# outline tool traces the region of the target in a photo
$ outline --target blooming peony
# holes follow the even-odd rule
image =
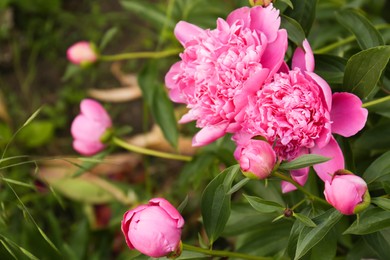
[[[189,109],[188,113],[181,118],[180,123],[196,120],[197,127],[202,128],[193,140],[193,146],[199,146],[206,145],[228,132],[236,132],[241,126],[236,120],[236,116],[246,104],[247,96],[254,95],[264,81],[271,78],[277,72],[283,61],[287,46],[287,32],[283,29],[279,29],[280,25],[279,11],[273,8],[272,4],[265,8],[258,6],[252,8],[244,7],[231,12],[226,20],[217,19],[217,28],[204,30],[196,26],[183,21],[176,24],[175,35],[185,49],[181,56],[181,61],[174,64],[166,75],[165,79],[166,85],[169,90],[169,96],[173,101],[186,104]]]
[[[333,176],[331,180],[326,180],[325,185],[325,189],[324,194],[327,201],[339,211],[343,214],[348,215],[354,214],[358,213],[367,207],[370,203],[370,196],[368,192],[367,184],[362,178],[351,173],[345,170],[338,170]]]
[[[79,65],[83,65],[95,62],[96,61],[98,56],[93,46],[90,42],[85,41],[81,41],[74,44],[70,47],[68,48],[67,52],[67,56],[68,60],[74,64]]]
[[[176,256],[179,255],[181,250],[180,246],[182,228],[184,224],[184,220],[178,211],[166,200],[162,198],[154,198],[156,199],[151,199],[147,205],[141,205],[134,209],[126,212],[123,217],[121,228],[126,240],[128,246],[132,249],[136,249],[146,255],[153,257],[159,257],[168,256],[172,254]]]
[[[92,155],[104,149],[105,145],[102,143],[101,138],[110,127],[111,129],[112,123],[111,118],[101,104],[94,100],[90,99],[84,99],[80,104],[80,114],[76,117],[72,123],[71,128],[71,133],[74,139],[73,144],[74,149],[81,154],[86,155]]]
[[[255,96],[248,96],[248,105],[242,114],[243,120],[241,131],[254,136],[260,135],[266,138],[273,145],[279,159],[286,160],[292,160],[301,154],[310,153],[318,154],[333,158],[332,160],[313,166],[321,179],[325,181],[331,179],[333,173],[339,169],[344,168],[344,159],[340,148],[331,133],[336,133],[346,137],[356,134],[365,124],[368,112],[363,108],[360,99],[351,93],[332,93],[328,84],[320,77],[314,73],[314,57],[309,44],[305,39],[303,48],[299,48],[295,51],[292,61],[293,70],[286,70],[284,66],[274,75],[272,80],[260,86]],[[296,176],[292,175],[293,178],[299,176],[303,185],[306,180],[307,169],[300,172],[296,172]],[[293,189],[292,184],[287,184],[284,190],[288,191]]]

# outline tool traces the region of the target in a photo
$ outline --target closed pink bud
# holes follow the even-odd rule
[[[132,210],[126,212],[123,217],[121,228],[126,240],[126,242],[130,249],[135,249],[148,256],[154,257],[177,256],[181,254],[181,236],[182,228],[184,224],[184,220],[178,211],[166,200],[162,198],[154,198],[156,199],[151,199],[147,205],[141,205]]]
[[[102,141],[102,137],[109,132],[112,125],[111,118],[101,104],[94,100],[90,99],[84,99],[80,104],[80,114],[76,116],[71,126],[71,133],[74,139],[73,144],[74,149],[81,154],[86,155],[92,155],[104,149],[105,145]]]
[[[343,214],[350,215],[358,213],[368,207],[370,203],[370,197],[367,186],[366,182],[360,177],[349,172],[345,170],[340,170],[335,173],[330,181],[327,180],[325,183],[325,189],[324,194],[327,201],[334,207]]]
[[[249,178],[260,179],[265,179],[271,174],[276,162],[276,155],[271,145],[265,141],[261,140],[256,140],[250,139],[246,144],[238,146],[235,152],[235,157],[239,162],[240,166],[243,171],[245,176]]]
[[[93,44],[89,42],[85,41],[81,41],[74,44],[70,47],[68,48],[67,52],[67,56],[68,60],[74,64],[79,65],[86,65],[92,63],[94,63],[97,59],[98,55],[94,48]]]

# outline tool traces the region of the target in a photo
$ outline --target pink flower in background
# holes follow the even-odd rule
[[[104,149],[105,145],[102,143],[101,138],[108,129],[112,127],[112,122],[110,117],[106,111],[101,104],[94,100],[90,99],[84,99],[80,104],[80,114],[76,116],[71,126],[71,133],[74,139],[73,144],[74,149],[81,154],[89,156],[94,154]]]
[[[91,43],[86,41],[82,41],[74,44],[70,47],[68,48],[67,52],[67,56],[68,60],[74,64],[79,65],[87,64],[92,63],[96,61],[98,56]]]
[[[268,142],[264,140],[259,140],[251,139],[243,143],[238,144],[236,149],[234,155],[237,161],[238,161],[243,172],[247,177],[257,179],[265,179],[271,174],[276,162],[276,155],[272,147]]]
[[[361,211],[367,207],[370,203],[370,198],[366,182],[362,178],[351,173],[345,170],[341,170],[336,172],[333,176],[331,180],[326,180],[325,185],[325,189],[324,194],[327,201],[334,207],[343,214],[348,215],[355,214]]]
[[[286,66],[281,67],[281,71],[274,75],[272,81],[266,83],[257,91],[256,96],[248,96],[248,104],[243,115],[241,131],[254,136],[260,135],[265,137],[274,148],[278,157],[283,160],[292,160],[301,154],[310,153],[331,157],[330,161],[313,166],[317,173],[322,180],[330,180],[334,172],[344,167],[344,158],[340,148],[331,133],[336,133],[348,137],[355,134],[364,127],[367,117],[367,110],[363,108],[360,99],[351,93],[336,93],[332,95],[329,85],[320,77],[314,73],[314,57],[309,44],[305,39],[303,49],[299,48],[295,51],[292,62],[293,70],[286,70]],[[304,184],[307,178],[308,170],[303,170],[295,173],[301,180],[300,184]],[[286,184],[285,191],[293,190],[292,184]]]
[[[237,131],[241,125],[235,121],[241,117],[236,117],[246,104],[248,96],[255,95],[257,90],[261,88],[262,83],[271,78],[273,74],[277,72],[283,61],[287,46],[287,32],[283,29],[279,29],[280,25],[279,11],[273,8],[272,4],[265,8],[258,6],[252,8],[244,7],[231,12],[226,20],[217,19],[217,28],[213,30],[205,30],[183,21],[176,24],[175,35],[185,49],[181,56],[181,60],[172,66],[165,78],[166,85],[169,90],[169,96],[173,101],[186,104],[189,109],[188,113],[181,118],[180,123],[196,120],[197,127],[202,128],[193,140],[193,146],[199,146],[206,145],[222,136],[227,132],[231,133]]]
[[[123,217],[121,228],[127,243],[130,249],[136,249],[146,255],[153,257],[161,257],[168,256],[172,254],[179,255],[181,250],[180,245],[182,228],[184,224],[184,220],[178,211],[166,200],[162,198],[154,198],[156,199],[151,199],[147,205],[141,205],[134,209],[126,212]]]

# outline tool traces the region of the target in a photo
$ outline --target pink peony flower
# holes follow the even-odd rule
[[[314,73],[314,57],[309,44],[306,39],[303,44],[303,49],[299,48],[295,51],[292,62],[293,70],[287,70],[283,66],[280,72],[274,75],[272,81],[267,82],[260,87],[255,96],[248,96],[248,104],[245,110],[241,115],[243,124],[241,130],[254,136],[260,135],[265,137],[274,146],[277,156],[283,160],[292,160],[301,154],[312,153],[334,158],[327,162],[315,165],[314,168],[321,179],[325,181],[331,179],[333,173],[339,169],[344,168],[344,158],[340,148],[331,133],[335,133],[348,137],[355,134],[364,127],[368,112],[363,108],[360,99],[351,93],[336,93],[332,95],[329,85],[320,77]],[[302,170],[291,177],[300,177],[300,184],[304,184],[308,171]],[[288,191],[294,189],[291,184],[285,184],[284,189]]]
[[[83,65],[92,63],[96,61],[98,56],[91,43],[86,41],[82,41],[74,44],[70,47],[68,48],[67,52],[67,56],[68,60],[74,64],[79,65]]]
[[[81,154],[89,156],[94,154],[104,149],[106,145],[102,143],[101,138],[112,125],[111,119],[106,110],[102,107],[100,103],[91,99],[84,99],[80,104],[80,114],[76,116],[71,126],[71,133],[74,139],[73,144],[74,149]]]
[[[162,198],[154,198],[156,199],[151,199],[147,205],[142,205],[132,210],[126,212],[123,217],[121,228],[127,243],[130,249],[136,249],[146,255],[153,257],[162,257],[172,255],[179,255],[181,250],[180,246],[182,228],[184,224],[184,220],[178,211],[166,200]]]
[[[362,178],[351,173],[345,170],[341,170],[336,172],[333,176],[331,180],[325,180],[325,189],[324,194],[327,201],[334,207],[343,214],[348,215],[354,214],[358,213],[366,208],[370,203],[370,196],[368,192],[367,184]]]
[[[169,96],[173,101],[186,104],[189,109],[188,113],[181,118],[180,123],[196,120],[197,127],[202,128],[193,140],[193,146],[199,146],[206,145],[222,136],[227,132],[231,133],[237,131],[241,125],[236,120],[236,115],[245,107],[247,96],[254,95],[264,81],[270,78],[277,72],[283,61],[287,46],[287,32],[283,29],[279,29],[280,25],[279,11],[273,8],[272,4],[265,8],[258,6],[252,8],[244,7],[231,12],[226,20],[217,19],[217,28],[212,30],[204,30],[194,25],[182,21],[177,24],[175,30],[175,35],[185,49],[181,56],[181,60],[173,65],[166,75],[165,79],[166,85],[169,90]]]
[[[265,179],[271,174],[276,162],[276,155],[272,147],[269,143],[264,140],[259,140],[251,139],[246,142],[239,144],[236,149],[234,155],[237,161],[239,161],[240,166],[245,176],[256,179]]]

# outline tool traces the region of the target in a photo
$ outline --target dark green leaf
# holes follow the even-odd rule
[[[201,203],[201,210],[203,219],[203,223],[210,241],[210,246],[218,238],[223,231],[226,224],[230,215],[231,205],[231,195],[226,194],[231,188],[233,181],[238,173],[240,168],[237,164],[228,168],[219,174],[208,184],[203,193]]]
[[[308,227],[304,227],[301,232],[298,239],[296,253],[294,259],[298,259],[305,255],[309,250],[322,240],[325,236],[336,223],[341,219],[342,215],[341,213],[334,209],[330,209],[312,220],[318,225],[313,228]]]
[[[299,23],[295,20],[287,16],[282,15],[281,18],[281,28],[282,28],[286,29],[288,33],[288,38],[296,45],[301,47],[302,43],[306,37],[305,38],[305,33]]]
[[[325,236],[321,241],[321,242],[316,244],[311,250],[310,260],[324,260],[335,259],[338,247],[338,242],[337,235],[335,231],[335,229],[331,229]]]
[[[367,150],[376,149],[390,150],[390,120],[387,120],[377,125],[365,131],[364,131],[355,144],[358,149],[363,149]]]
[[[306,226],[311,227],[315,227],[317,226],[310,218],[303,214],[297,213],[294,212],[293,215],[297,220],[301,222]]]
[[[323,78],[330,84],[342,84],[343,82],[344,72],[347,61],[346,59],[337,56],[322,54],[318,54],[316,55],[315,56],[315,60],[316,64],[315,67],[315,72]]]
[[[390,199],[386,198],[378,197],[374,197],[376,198],[371,198],[371,202],[381,208],[385,210],[390,211]]]
[[[141,71],[139,75],[138,81],[144,97],[145,101],[149,107],[156,121],[159,125],[165,137],[174,148],[175,146],[176,148],[179,134],[178,132],[176,118],[175,118],[173,105],[167,96],[166,92],[163,90],[163,86],[159,82],[157,62],[155,61],[149,61],[146,65]]]
[[[380,260],[381,259],[390,259],[390,249],[389,251],[390,245],[390,229],[385,229],[387,230],[381,230],[381,231],[370,234],[368,234],[364,236],[362,236],[367,245],[376,253]]]
[[[375,89],[376,85],[380,78],[382,73],[388,62],[390,57],[390,46],[380,46],[369,49],[360,52],[352,56],[348,61],[346,67],[344,76],[343,85],[344,91],[352,92],[357,95],[361,98],[365,98]]]
[[[279,211],[279,212],[284,210],[286,208],[285,207],[276,202],[270,201],[265,200],[259,197],[250,196],[248,195],[244,195],[244,196],[248,201],[253,208],[258,211],[262,213],[270,213]]]
[[[370,21],[355,10],[353,9],[347,9],[336,12],[336,17],[339,23],[346,27],[350,31],[355,35],[359,45],[363,50],[381,45],[384,45],[384,41],[380,33],[378,32]]]
[[[368,184],[370,184],[378,180],[378,181],[384,176],[390,174],[390,163],[389,165],[390,159],[390,151],[388,151],[373,162],[366,170],[363,175],[363,177],[367,183]]]
[[[286,170],[292,170],[299,169],[314,165],[320,163],[326,162],[326,161],[330,160],[330,158],[314,154],[307,154],[299,157],[291,161],[287,162],[283,162],[279,167],[279,169]]]
[[[385,211],[380,208],[372,208],[365,211],[361,214],[359,219],[352,223],[352,225],[342,234],[351,234],[362,235],[372,233],[380,230],[386,228],[390,227],[390,211]]]
[[[312,26],[314,19],[315,19],[316,11],[317,0],[293,0],[291,1],[294,7],[294,9],[288,8],[285,13],[288,16],[294,19],[300,24],[304,31],[306,36],[308,35]]]

